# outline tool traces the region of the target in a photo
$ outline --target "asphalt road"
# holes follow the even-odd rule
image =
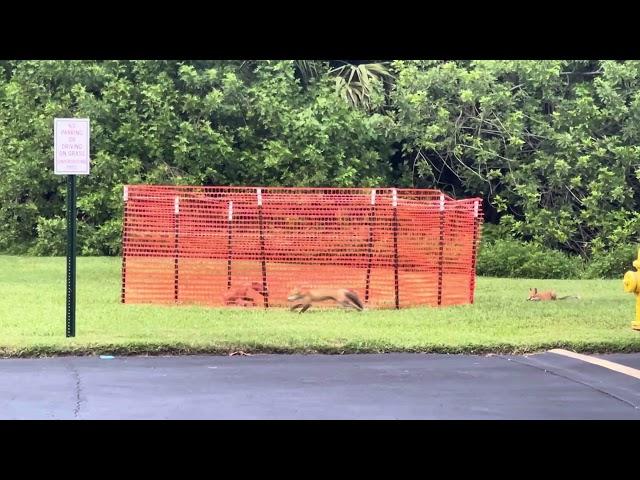
[[[71,357],[0,360],[0,419],[640,419],[640,379],[580,360],[547,352],[530,356],[482,356],[405,354],[328,356],[320,355],[257,355],[253,356],[127,357],[108,359],[96,357]],[[640,354],[594,356],[640,370]]]

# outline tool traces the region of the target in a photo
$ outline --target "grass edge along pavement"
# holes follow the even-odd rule
[[[612,342],[592,343],[570,342],[517,346],[510,344],[480,345],[469,345],[458,347],[452,347],[444,345],[429,345],[413,348],[392,347],[388,349],[382,347],[364,344],[359,346],[323,347],[310,348],[286,347],[271,347],[267,345],[244,345],[236,344],[232,347],[203,345],[134,343],[128,344],[87,344],[62,346],[58,345],[35,345],[23,347],[0,347],[0,358],[33,358],[63,356],[94,356],[103,355],[126,356],[164,356],[187,355],[214,355],[223,356],[273,354],[289,355],[296,354],[316,354],[335,355],[401,353],[432,354],[448,354],[487,355],[492,354],[517,355],[538,353],[558,348],[585,354],[624,353],[633,353],[640,352],[640,344],[633,342],[626,344]]]
[[[313,309],[301,315],[282,310],[254,310],[163,306],[123,305],[119,303],[120,277],[120,258],[78,257],[78,314],[77,337],[68,340],[64,335],[65,258],[20,257],[0,256],[0,266],[5,274],[0,280],[3,295],[0,299],[0,357],[19,357],[65,355],[140,355],[262,353],[314,353],[335,354],[405,352],[468,354],[500,353],[504,354],[531,353],[558,347],[583,353],[640,352],[640,333],[630,328],[635,312],[635,296],[622,292],[622,280],[549,280],[507,279],[478,277],[476,304],[455,307],[347,312],[336,309],[322,311]],[[525,301],[530,287],[555,289],[561,295],[579,295],[582,299],[542,303]]]

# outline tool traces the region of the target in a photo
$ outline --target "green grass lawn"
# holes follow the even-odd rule
[[[77,336],[73,339],[65,339],[65,258],[0,257],[0,268],[4,275],[0,279],[0,356],[19,356],[59,354],[80,354],[227,353],[241,350],[247,352],[314,352],[335,353],[404,351],[453,353],[528,352],[560,347],[586,352],[625,351],[640,351],[640,333],[629,328],[635,313],[635,297],[622,291],[622,280],[529,280],[478,278],[476,304],[456,307],[355,312],[338,310],[308,312],[301,315],[279,309],[267,310],[217,309],[194,307],[123,305],[119,303],[120,285],[120,260],[116,258],[78,258]],[[529,287],[555,288],[560,295],[578,294],[582,299],[543,303],[525,302]]]

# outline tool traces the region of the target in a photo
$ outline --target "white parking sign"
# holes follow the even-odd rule
[[[89,119],[73,118],[56,118],[54,121],[54,173],[58,175],[88,175],[90,169],[89,146],[90,132]]]

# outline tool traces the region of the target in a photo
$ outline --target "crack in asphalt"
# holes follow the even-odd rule
[[[79,417],[81,404],[81,386],[80,375],[78,371],[73,364],[69,362],[67,365],[69,368],[75,381],[74,383],[75,389],[75,394],[74,416],[76,419]]]

